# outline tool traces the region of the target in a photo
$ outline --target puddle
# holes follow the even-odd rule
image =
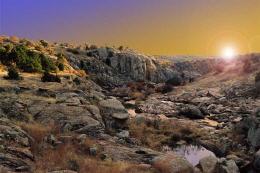
[[[199,163],[200,159],[201,159],[208,156],[214,156],[216,155],[212,152],[201,146],[191,145],[182,145],[182,146],[175,148],[171,151],[173,151],[178,154],[185,157],[193,166],[195,166]]]

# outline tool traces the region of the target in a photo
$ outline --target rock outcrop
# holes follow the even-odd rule
[[[187,80],[191,78],[195,78],[203,74],[209,73],[212,69],[211,67],[214,61],[210,60],[203,60],[194,62],[178,63],[174,64],[176,65],[163,66],[161,60],[154,57],[142,55],[132,51],[125,51],[121,52],[114,49],[108,48],[101,48],[88,51],[87,56],[81,56],[80,60],[74,57],[76,55],[69,54],[68,56],[70,61],[77,68],[81,68],[85,70],[89,73],[94,74],[93,77],[94,80],[101,85],[110,87],[119,86],[127,83],[131,81],[149,81],[157,83],[163,83],[177,75],[181,76],[182,73],[182,79]]]
[[[165,154],[167,155],[160,156],[155,158],[153,162],[153,166],[158,170],[161,172],[174,173],[194,173],[194,169],[192,165],[184,158],[175,154]]]

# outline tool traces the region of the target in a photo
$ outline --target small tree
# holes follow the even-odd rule
[[[42,70],[49,72],[53,72],[56,71],[57,68],[56,67],[55,63],[49,58],[48,58],[42,54],[40,56],[42,68]]]
[[[44,73],[41,79],[42,82],[56,82],[61,83],[61,80],[59,76],[57,75],[50,74],[49,72],[44,72]]]
[[[19,74],[19,73],[15,67],[11,66],[8,70],[8,75],[4,77],[5,79],[12,80],[21,80],[22,78]]]

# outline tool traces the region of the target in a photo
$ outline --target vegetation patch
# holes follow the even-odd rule
[[[43,71],[49,72],[53,72],[57,70],[58,68],[57,66],[51,58],[49,58],[42,54],[28,49],[25,45],[18,45],[14,46],[13,44],[8,44],[0,48],[0,59],[1,63],[8,66],[12,65],[16,65],[16,67],[25,72],[45,72]]]
[[[46,72],[45,71],[41,79],[42,82],[55,82],[60,83],[61,81],[60,77],[58,75],[54,75],[50,73]]]
[[[15,67],[11,66],[8,70],[8,75],[4,77],[5,79],[10,80],[22,80],[22,78],[19,73],[17,69]]]

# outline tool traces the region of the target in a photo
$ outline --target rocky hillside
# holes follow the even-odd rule
[[[129,173],[218,173],[259,172],[260,166],[259,118],[260,102],[259,96],[260,90],[260,55],[256,54],[242,56],[231,62],[227,62],[221,59],[190,59],[183,61],[165,61],[169,58],[161,58],[143,55],[128,49],[91,46],[75,46],[63,43],[51,43],[43,40],[39,41],[33,41],[11,37],[0,37],[0,172],[16,172],[87,173]]]

